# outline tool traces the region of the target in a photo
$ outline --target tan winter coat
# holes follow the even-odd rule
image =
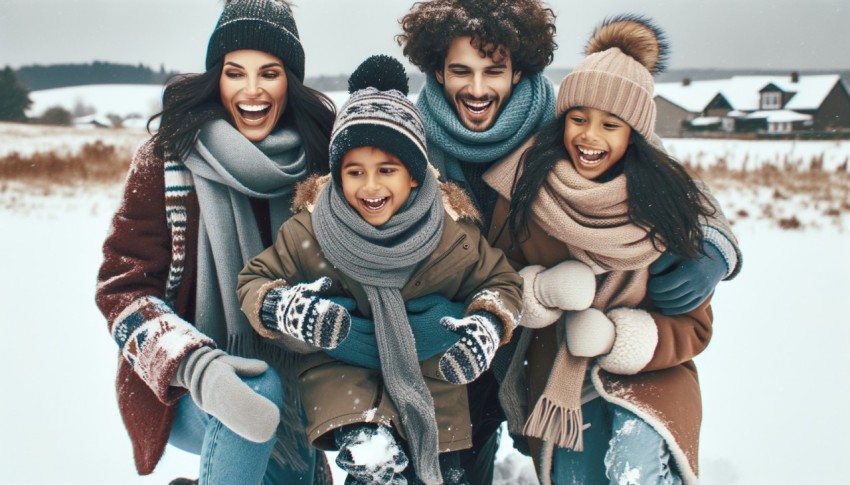
[[[712,313],[709,299],[697,308],[683,315],[667,316],[654,311],[652,302],[646,299],[627,328],[617,327],[617,337],[631,340],[618,346],[617,341],[605,360],[615,365],[617,373],[597,359],[590,369],[594,387],[606,401],[619,405],[637,414],[659,432],[668,445],[685,482],[691,484],[698,482],[698,445],[702,413],[700,389],[696,367],[692,359],[706,348],[712,335]],[[501,221],[505,221],[509,202],[500,196],[495,207],[491,232],[495,247],[503,248],[514,267],[519,269],[528,265],[541,265],[548,268],[568,259],[573,259],[563,243],[547,234],[532,221],[529,226],[530,234],[515,251],[507,251],[510,244],[507,228],[500,233]],[[528,404],[532,407],[544,390],[558,347],[557,324],[538,329],[522,329],[535,332],[526,356],[528,377]],[[541,446],[540,440],[529,438],[532,453],[536,466]]]
[[[362,422],[389,422],[404,438],[408,433],[401,428],[397,409],[383,386],[380,371],[346,364],[281,334],[265,328],[260,321],[260,304],[275,280],[284,280],[286,285],[313,281],[322,276],[329,276],[334,283],[327,296],[349,296],[356,300],[359,313],[371,317],[370,305],[360,284],[335,269],[324,256],[315,237],[311,219],[311,210],[321,188],[329,180],[326,176],[305,181],[299,188],[293,206],[298,212],[282,226],[275,244],[249,263],[239,276],[238,294],[249,320],[258,333],[289,348],[311,353],[305,356],[299,379],[299,389],[308,420],[307,431],[312,444],[321,449],[334,449],[333,430],[344,425]],[[475,225],[476,211],[466,195],[451,184],[442,184],[443,200],[447,211],[442,238],[436,250],[421,263],[401,292],[404,301],[435,293],[454,301],[463,301],[468,305],[467,314],[480,310],[489,311],[501,319],[504,329],[503,343],[510,339],[521,307],[521,279],[508,262],[502,251],[491,248]],[[434,398],[441,452],[465,449],[471,447],[471,428],[466,387],[448,383],[439,374],[437,356],[420,364],[426,383]],[[483,288],[500,294],[500,304],[473,298]]]

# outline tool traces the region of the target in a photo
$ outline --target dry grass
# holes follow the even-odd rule
[[[782,229],[797,230],[812,226],[835,225],[842,227],[850,220],[850,174],[845,163],[832,171],[823,170],[823,157],[813,157],[808,164],[786,163],[782,166],[764,165],[754,169],[733,169],[722,159],[708,167],[695,166],[685,161],[685,165],[692,174],[706,182],[721,201],[725,213],[733,224],[745,220],[761,219],[770,221]]]
[[[125,152],[99,141],[84,144],[77,153],[63,155],[56,152],[38,152],[25,157],[14,151],[0,159],[0,181],[15,181],[34,185],[89,186],[96,184],[111,184],[122,181],[129,167],[130,159]]]
[[[745,221],[767,221],[773,226],[791,230],[799,230],[814,226],[835,225],[842,227],[850,224],[850,176],[846,162],[825,171],[822,154],[806,161],[787,159],[776,164],[763,164],[756,168],[746,163],[735,164],[736,168],[722,158],[709,165],[683,160],[684,165],[697,177],[705,181],[719,200],[727,217],[733,224]],[[19,206],[21,198],[18,194],[26,193],[46,196],[75,194],[93,187],[109,186],[111,191],[120,186],[126,175],[132,155],[132,144],[120,138],[106,138],[82,143],[77,151],[72,153],[65,149],[52,149],[25,155],[13,151],[0,156],[0,185],[1,207]]]

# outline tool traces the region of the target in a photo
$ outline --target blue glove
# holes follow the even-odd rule
[[[648,294],[661,313],[667,315],[676,315],[685,313],[692,310],[702,304],[728,272],[727,264],[721,252],[711,243],[703,240],[703,250],[707,254],[696,259],[683,259],[669,252],[665,253],[649,267],[650,279],[647,286]]]
[[[355,311],[357,307],[356,301],[352,298],[346,297],[333,297],[329,299],[344,308],[348,311],[351,319],[351,324],[348,336],[334,349],[326,350],[326,353],[340,361],[353,365],[366,368],[376,369],[380,368],[380,363],[374,328],[374,322],[361,316]]]
[[[454,302],[436,294],[430,294],[407,302],[406,306],[408,319],[413,331],[417,353],[417,359],[422,362],[446,351],[460,340],[460,336],[440,324],[442,318],[446,317],[463,318],[467,306],[461,302]]]
[[[407,302],[406,307],[410,324],[414,335],[417,354],[417,358],[420,362],[444,352],[461,338],[439,324],[442,317],[462,317],[466,308],[463,303],[453,302],[439,295],[431,294]],[[373,321],[365,318],[354,312],[356,305],[355,299],[346,297],[334,297],[330,299],[350,312],[351,324],[348,336],[334,349],[325,352],[338,360],[357,366],[374,369],[380,369],[380,362]]]

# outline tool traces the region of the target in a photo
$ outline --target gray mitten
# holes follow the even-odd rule
[[[329,277],[322,277],[313,282],[297,284],[291,287],[281,286],[270,289],[264,297],[261,310],[261,321],[265,327],[291,336],[301,341],[324,350],[336,348],[347,336],[350,330],[351,320],[347,309],[318,295],[331,287],[332,281]]]
[[[173,383],[188,389],[193,400],[197,406],[223,423],[226,427],[249,441],[260,443],[267,442],[274,436],[280,420],[280,410],[276,404],[252,390],[239,376],[251,377],[259,375],[266,371],[269,366],[264,361],[232,356],[219,349],[208,347],[200,347],[186,356],[181,362]]]

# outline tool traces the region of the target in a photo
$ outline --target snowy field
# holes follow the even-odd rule
[[[841,190],[831,204],[845,209],[836,214],[825,210],[805,194],[779,197],[757,190],[726,189],[727,184],[715,184],[715,192],[732,220],[744,254],[744,270],[734,281],[721,283],[714,298],[715,332],[711,345],[698,359],[705,407],[700,459],[702,483],[709,485],[744,484],[850,484],[843,461],[850,451],[850,418],[845,410],[850,408],[850,352],[850,321],[839,304],[850,296],[850,198]],[[169,447],[155,474],[147,477],[135,476],[130,445],[118,414],[113,385],[116,363],[116,348],[92,299],[101,246],[121,187],[33,194],[24,185],[0,183],[0,339],[7,347],[0,355],[3,396],[0,400],[0,484],[164,484],[178,476],[197,477],[197,458]],[[821,155],[825,169],[832,170],[850,157],[849,142],[738,142],[714,140],[664,140],[668,149],[679,157],[703,155],[700,163],[711,165],[722,156],[730,166],[756,167],[760,162],[781,165],[798,158],[801,165]],[[140,132],[56,129],[49,132],[25,131],[33,127],[0,124],[0,158],[17,142],[28,150],[52,150],[59,144],[72,151],[91,137],[133,148],[145,136]],[[778,213],[798,215],[803,224],[796,230],[782,229],[777,223]],[[498,457],[512,462],[517,456],[506,439]],[[527,461],[519,461],[519,471],[528,471]],[[763,209],[766,205],[777,208],[770,215]]]

